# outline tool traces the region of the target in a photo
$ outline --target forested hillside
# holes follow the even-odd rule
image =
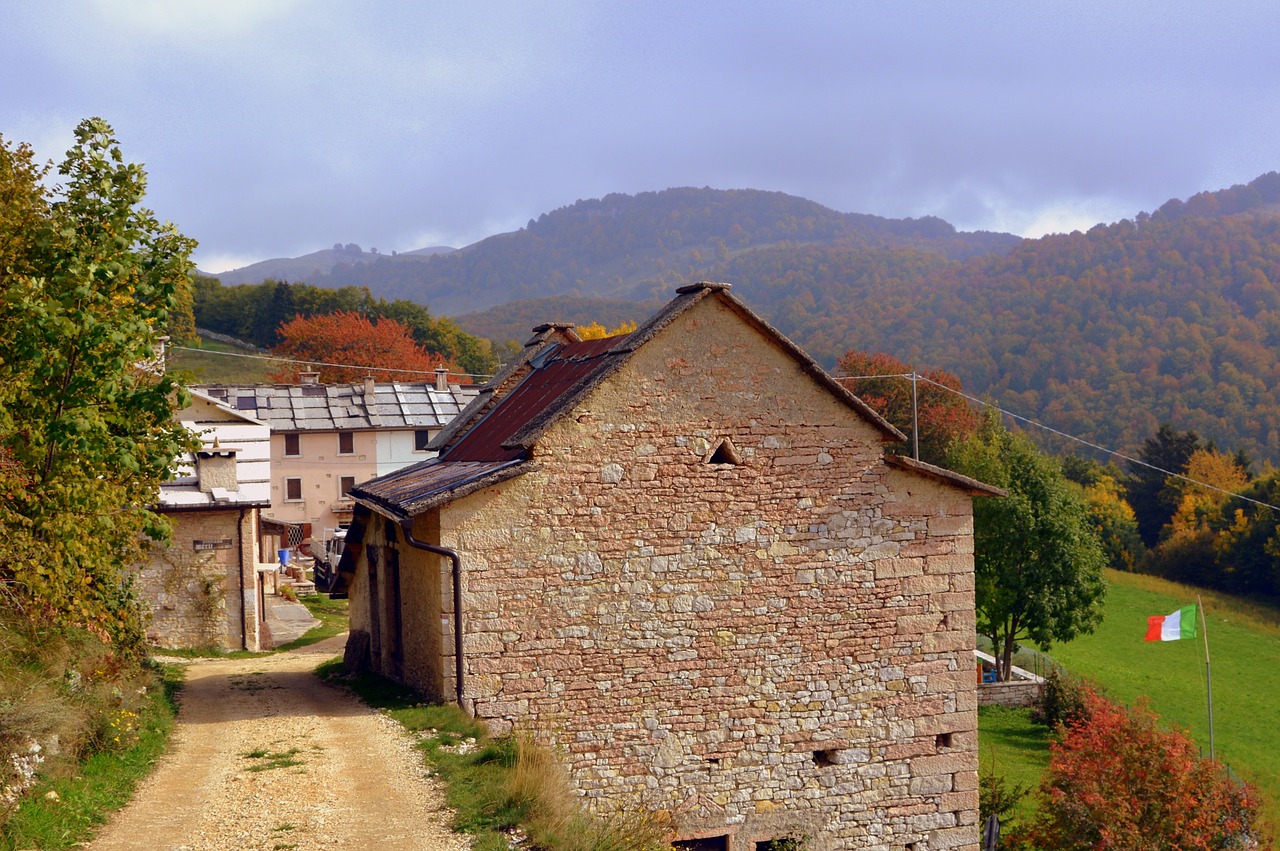
[[[585,201],[545,214],[519,231],[497,235],[452,253],[403,263],[401,257],[380,256],[370,262],[337,265],[330,273],[307,279],[321,287],[366,286],[374,296],[419,301],[438,313],[453,314],[481,310],[510,301],[560,295],[587,295],[644,300],[667,297],[674,287],[706,276],[709,269],[741,252],[769,246],[839,245],[852,249],[922,248],[948,258],[964,258],[1010,249],[1021,240],[1008,234],[960,233],[943,220],[931,217],[900,220],[834,211],[813,202],[778,192],[681,188]]]
[[[828,366],[845,350],[886,352],[916,366],[949,369],[974,393],[989,394],[1017,412],[1113,448],[1133,450],[1164,421],[1273,463],[1280,461],[1280,223],[1274,208],[1280,200],[1280,176],[1272,173],[1243,186],[1169,202],[1154,213],[1076,233],[1024,241],[1011,251],[959,261],[911,248],[866,251],[836,246],[781,247],[738,254],[708,271],[711,278],[733,282],[737,294]]]
[[[889,353],[919,368],[949,369],[977,394],[988,394],[1020,413],[1113,448],[1132,451],[1164,421],[1263,459],[1280,463],[1280,216],[1280,176],[1272,172],[1246,185],[1169,202],[1153,213],[1083,232],[1025,241],[1005,234],[961,233],[939,219],[899,220],[840,213],[782,193],[683,189],[583,201],[540,217],[518,232],[498,235],[451,254],[400,263],[391,256],[339,267],[313,284],[368,288],[374,296],[429,304],[436,315],[478,310],[458,318],[466,330],[503,342],[524,340],[533,324],[552,319],[611,326],[645,316],[678,286],[699,279],[730,281],[735,293],[829,367],[847,350]]]
[[[1253,212],[1209,219],[1145,217],[1079,233],[1028,241],[1009,255],[940,266],[914,287],[903,280],[901,289],[869,288],[859,297],[850,291],[849,309],[811,331],[786,312],[796,295],[762,307],[804,345],[843,339],[850,348],[890,352],[909,362],[943,367],[956,373],[969,388],[992,395],[1019,412],[1112,447],[1132,448],[1164,421],[1275,462],[1280,455],[1280,220],[1267,213]],[[744,271],[739,281],[755,281]]]

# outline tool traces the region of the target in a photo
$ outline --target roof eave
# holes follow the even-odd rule
[[[890,466],[938,480],[965,491],[974,497],[1001,497],[1008,496],[1007,491],[972,478],[941,467],[900,455],[885,455],[885,462]]]
[[[349,492],[353,501],[375,512],[400,522],[412,519],[433,509],[457,500],[483,489],[539,469],[537,464],[523,460],[516,460],[483,475],[462,481],[421,498],[397,503],[382,499],[363,491],[358,487]]]

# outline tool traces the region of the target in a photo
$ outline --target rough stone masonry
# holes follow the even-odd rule
[[[465,706],[498,733],[524,729],[563,754],[578,790],[598,808],[642,807],[671,815],[677,838],[718,837],[735,851],[772,839],[802,838],[810,849],[976,849],[978,840],[972,496],[982,488],[943,471],[885,459],[885,431],[804,371],[785,347],[726,296],[705,298],[680,314],[538,437],[525,474],[448,502],[415,518],[414,537],[458,550],[465,565]],[[454,693],[448,563],[405,542],[392,518],[370,517],[353,592],[353,629],[371,632],[374,666],[441,698]]]

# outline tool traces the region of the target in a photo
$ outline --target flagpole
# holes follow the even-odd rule
[[[1211,677],[1210,660],[1207,636],[1207,621],[1205,617],[1204,610],[1200,595],[1198,593],[1197,601],[1202,623],[1206,663],[1206,680],[1208,703],[1208,715],[1210,746],[1210,757],[1212,761],[1215,757]]]

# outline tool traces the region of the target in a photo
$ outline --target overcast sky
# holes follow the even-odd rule
[[[1034,235],[1128,217],[1176,197],[1239,183],[1280,167],[1280,11],[1270,2],[861,2],[605,2],[435,2],[340,0],[5,0],[0,31],[0,135],[33,144],[43,158],[60,159],[80,118],[98,114],[114,125],[127,158],[147,165],[150,207],[198,241],[197,264],[211,272],[351,242],[385,251],[471,243],[576,200],[689,185],[783,190],[843,211],[898,216],[939,215],[964,230],[991,229]]]

